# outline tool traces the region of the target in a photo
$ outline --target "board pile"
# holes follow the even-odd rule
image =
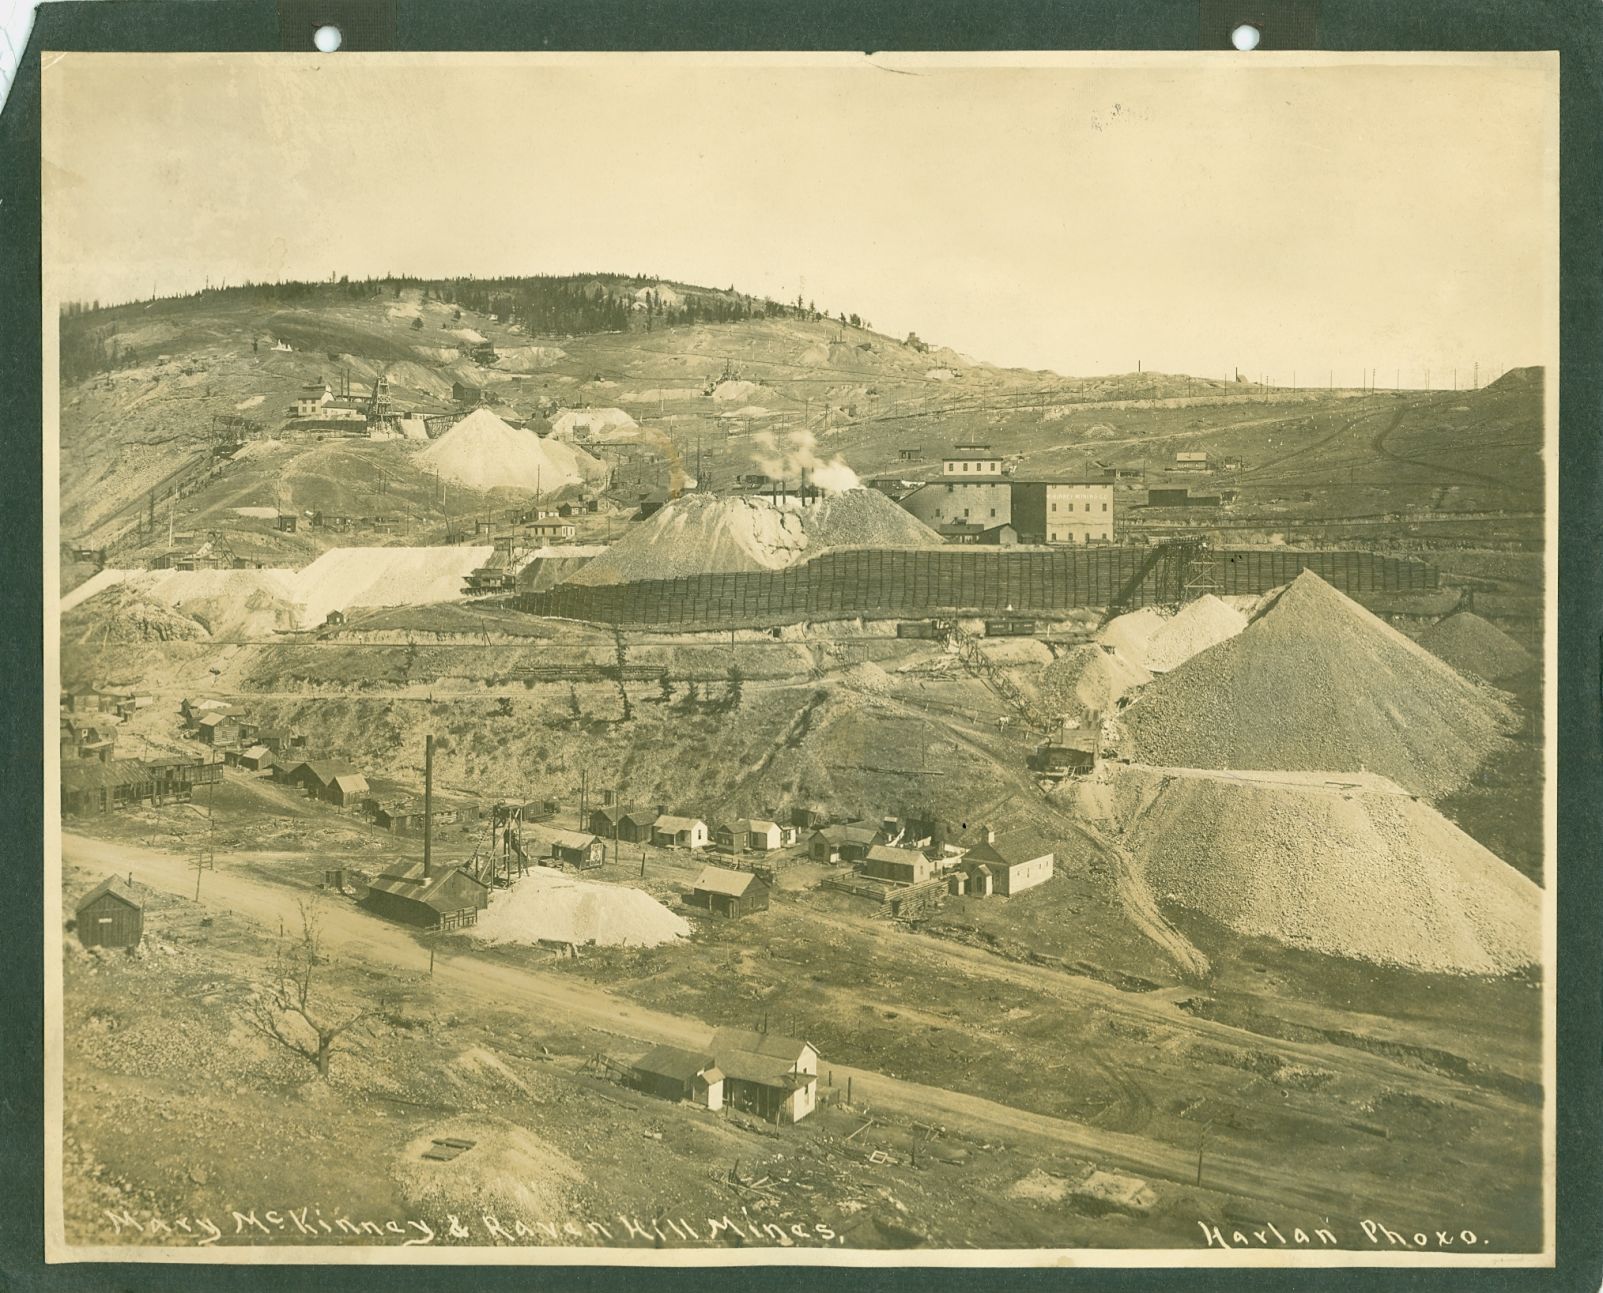
[[[1148,763],[1204,768],[1374,771],[1434,800],[1461,788],[1487,759],[1505,750],[1519,721],[1506,696],[1460,675],[1426,650],[1306,570],[1240,634],[1198,655],[1146,687],[1123,716],[1139,759]]]
[[[1477,974],[1511,973],[1540,962],[1540,889],[1428,805],[1374,774],[1240,772],[1111,765],[1091,781],[1066,784],[1058,793],[1122,844],[1161,901],[1192,910],[1238,932],[1322,953],[1433,972]]]

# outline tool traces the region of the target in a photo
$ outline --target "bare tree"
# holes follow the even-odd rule
[[[326,963],[321,955],[316,907],[301,901],[302,933],[297,941],[281,937],[267,984],[261,986],[248,1004],[245,1023],[264,1036],[313,1064],[320,1076],[327,1078],[331,1054],[339,1038],[374,1012],[365,1008],[352,1013],[338,1014],[328,1002],[315,1000],[314,984],[318,967]]]

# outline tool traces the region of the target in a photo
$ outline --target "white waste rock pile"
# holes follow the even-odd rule
[[[689,923],[642,890],[627,886],[581,880],[554,868],[534,867],[505,893],[497,894],[470,931],[474,937],[493,943],[534,943],[544,941],[579,945],[652,947],[689,935]]]
[[[1211,594],[1207,594],[1187,604],[1157,629],[1147,641],[1144,655],[1140,662],[1150,673],[1169,672],[1202,651],[1234,636],[1244,630],[1249,622],[1246,615]]]
[[[1538,666],[1536,657],[1504,631],[1471,611],[1461,611],[1443,618],[1419,635],[1419,643],[1459,672],[1494,683],[1533,671]]]
[[[1148,763],[1205,768],[1373,771],[1434,800],[1464,786],[1484,761],[1505,750],[1519,719],[1503,694],[1463,677],[1426,650],[1306,570],[1241,633],[1199,654],[1147,686],[1122,715],[1140,760]]]
[[[631,431],[639,429],[635,419],[622,409],[614,408],[568,409],[554,415],[550,420],[552,437],[570,441],[576,437],[594,436],[609,431]]]
[[[1246,772],[1110,765],[1087,783],[1068,783],[1057,793],[1127,849],[1160,901],[1195,911],[1230,929],[1316,952],[1432,972],[1492,975],[1517,971],[1540,961],[1540,889],[1419,799],[1374,774]]]
[[[292,573],[293,598],[300,604],[302,627],[322,625],[330,611],[439,603],[463,599],[466,575],[487,563],[494,551],[493,546],[469,546],[336,548],[327,551],[302,570]]]
[[[416,455],[419,464],[448,480],[481,492],[504,489],[546,493],[593,481],[605,480],[607,466],[582,450],[555,438],[542,438],[532,431],[514,429],[488,409],[479,407]]]
[[[1126,693],[1151,681],[1152,675],[1123,655],[1097,644],[1086,644],[1073,648],[1041,670],[1037,682],[1044,708],[1053,716],[1111,712]]]
[[[834,547],[939,546],[939,536],[905,510],[876,490],[860,488],[822,496],[803,508],[795,498],[777,501],[762,495],[687,494],[667,504],[575,574],[569,582],[594,585],[675,578],[707,573],[779,570]]]
[[[1114,648],[1127,660],[1138,665],[1144,660],[1150,641],[1164,627],[1166,616],[1156,608],[1144,607],[1112,619],[1098,633],[1097,640],[1100,644]]]

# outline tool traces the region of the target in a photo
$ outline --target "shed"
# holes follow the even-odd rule
[[[240,732],[239,720],[232,715],[212,712],[202,715],[196,723],[199,738],[206,743],[218,746],[235,744],[239,740]]]
[[[646,1093],[670,1100],[689,1100],[713,1111],[723,1107],[724,1076],[712,1056],[665,1045],[653,1049],[631,1066],[631,1076],[636,1086]]]
[[[921,852],[881,844],[872,846],[868,851],[862,868],[863,875],[897,884],[915,884],[931,879],[935,872],[935,864]]]
[[[125,883],[115,876],[104,880],[80,900],[75,909],[75,927],[82,944],[87,947],[134,947],[140,942],[142,935],[142,904]]]
[[[593,833],[567,830],[525,820],[521,827],[522,844],[528,856],[537,859],[549,859],[582,869],[604,865],[606,859],[606,843]]]
[[[693,883],[691,892],[685,897],[686,905],[701,908],[713,914],[731,918],[739,918],[768,908],[771,888],[765,880],[753,873],[736,871],[725,868],[705,866]]]
[[[371,882],[366,901],[371,910],[390,919],[424,928],[449,929],[475,924],[478,912],[488,906],[488,886],[462,866],[446,864],[427,869],[420,860],[390,871]]]
[[[257,744],[238,754],[237,762],[239,766],[247,771],[261,772],[270,770],[274,762],[273,752],[264,744]]]

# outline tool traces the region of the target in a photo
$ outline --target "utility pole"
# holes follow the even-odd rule
[[[1196,1186],[1200,1187],[1202,1183],[1202,1168],[1204,1147],[1208,1133],[1214,1123],[1211,1118],[1203,1127],[1199,1139],[1197,1172],[1196,1177]]]
[[[434,738],[431,734],[426,736],[425,753],[424,824],[423,875],[426,880],[432,877],[432,770],[434,747]]]
[[[202,872],[207,869],[214,869],[215,864],[214,843],[214,800],[215,780],[208,778],[207,785],[207,821],[205,843],[197,855],[195,866],[197,875],[195,901],[199,901],[200,897]],[[216,766],[210,751],[207,757],[207,768]]]

